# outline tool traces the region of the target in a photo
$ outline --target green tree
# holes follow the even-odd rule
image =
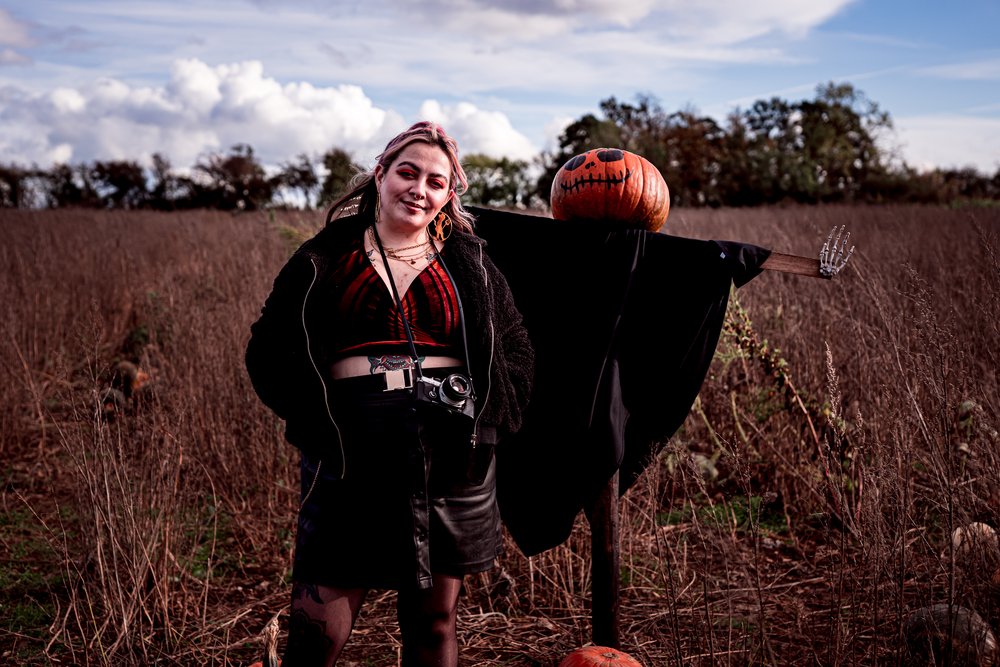
[[[567,126],[560,136],[558,150],[540,157],[541,174],[536,182],[535,195],[547,204],[550,200],[552,184],[559,169],[572,157],[593,148],[621,146],[623,140],[620,128],[613,121],[600,119],[592,114],[587,114]]]
[[[0,165],[0,208],[21,208],[26,206],[28,182],[31,173],[13,164],[11,165]]]
[[[184,195],[189,189],[186,181],[173,174],[171,164],[167,158],[161,154],[155,153],[152,157],[152,165],[150,169],[149,203],[152,208],[159,210],[172,210],[178,207]]]
[[[303,153],[298,156],[297,161],[283,164],[280,170],[273,178],[273,182],[277,191],[285,189],[300,193],[306,208],[314,209],[314,201],[320,182],[314,166],[308,155]]]
[[[750,148],[752,141],[752,133],[742,113],[735,109],[727,118],[725,129],[722,137],[721,156],[718,178],[718,195],[721,203],[731,206],[745,206],[759,204],[764,200],[758,188],[747,187],[754,173],[750,157]]]
[[[100,207],[101,199],[91,180],[90,171],[85,165],[73,166],[66,164],[58,164],[45,174],[46,185],[45,190],[46,205],[51,208],[82,207]]]
[[[103,205],[108,208],[117,208],[132,209],[144,207],[149,202],[149,192],[147,188],[145,172],[136,161],[96,161],[90,169],[90,178],[100,195]]]
[[[767,100],[757,100],[748,110],[736,112],[731,118],[727,130],[725,162],[724,171],[729,171],[730,177],[725,189],[728,197],[727,202],[741,205],[778,202],[791,197],[801,190],[806,179],[795,126],[796,108],[780,97]]]
[[[607,120],[618,127],[619,141],[615,146],[640,155],[662,170],[669,162],[667,142],[671,121],[669,116],[652,95],[639,95],[635,104],[620,102],[614,97],[608,98],[600,103],[600,107]]]
[[[470,204],[493,207],[526,208],[532,194],[532,184],[527,172],[528,162],[520,160],[511,160],[505,157],[497,159],[481,154],[473,154],[466,157],[463,164],[468,179],[469,187],[464,197]]]
[[[795,122],[797,146],[803,157],[804,172],[803,195],[813,201],[856,200],[863,192],[865,183],[871,176],[885,171],[882,154],[876,143],[879,133],[892,128],[890,116],[849,83],[836,84],[832,82],[818,87],[816,100],[801,102],[797,107]]]
[[[664,177],[671,191],[671,202],[675,205],[720,205],[722,201],[720,192],[725,133],[713,119],[698,114],[693,109],[674,113],[667,117],[662,133],[661,144],[654,153],[661,162],[654,162]],[[636,152],[645,156],[646,146],[639,146]]]
[[[229,210],[255,210],[263,207],[271,202],[274,192],[274,183],[266,177],[264,169],[255,158],[252,147],[246,144],[238,144],[232,147],[230,154],[225,156],[214,154],[199,162],[194,166],[194,170],[202,175],[205,180],[202,184],[193,178],[195,184],[202,186],[193,192],[193,198],[196,205]]]
[[[361,172],[363,168],[355,163],[349,153],[339,148],[333,148],[325,153],[322,160],[325,173],[317,205],[325,208],[347,191],[350,184],[355,175]]]

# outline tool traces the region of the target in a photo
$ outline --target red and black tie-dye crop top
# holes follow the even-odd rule
[[[331,347],[335,360],[357,355],[410,354],[405,328],[391,290],[377,273],[366,255],[361,238],[354,241],[334,269],[335,293]],[[409,323],[419,356],[461,356],[460,318],[456,290],[440,261],[435,260],[415,277],[405,293],[400,294],[403,310]]]

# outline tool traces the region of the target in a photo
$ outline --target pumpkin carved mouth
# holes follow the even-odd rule
[[[597,176],[590,174],[584,177],[579,177],[568,183],[563,182],[559,184],[564,192],[568,192],[575,191],[583,187],[597,186],[604,185],[609,189],[613,186],[625,183],[632,175],[634,170],[628,169],[624,173],[608,174]]]

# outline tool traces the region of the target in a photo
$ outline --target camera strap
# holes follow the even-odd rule
[[[402,304],[376,224],[373,223],[373,234],[379,250],[399,315],[402,320],[414,365],[416,378],[423,377],[422,370],[411,329],[403,308]],[[458,287],[440,252],[432,245],[435,250],[435,259],[440,263],[453,287],[458,309],[464,361],[472,384],[471,396],[475,401],[475,384],[473,379],[468,347],[464,311]]]

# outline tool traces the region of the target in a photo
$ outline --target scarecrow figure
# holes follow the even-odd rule
[[[608,576],[610,589],[598,595],[598,567],[617,573],[617,498],[628,490],[660,448],[682,424],[701,387],[718,343],[731,287],[744,285],[766,269],[830,279],[844,268],[854,250],[843,227],[832,230],[816,259],[780,253],[742,242],[697,240],[657,233],[669,210],[669,196],[661,175],[645,160],[620,149],[596,149],[570,159],[553,182],[553,215],[567,210],[573,222],[486,209],[471,209],[478,218],[477,233],[487,240],[494,261],[506,277],[536,351],[536,373],[532,398],[521,431],[507,439],[497,451],[498,499],[503,520],[518,546],[528,557],[554,547],[568,539],[576,516],[585,508],[594,533],[594,643],[617,647],[617,576]],[[581,193],[591,198],[583,202],[570,198]],[[597,614],[611,616],[598,623]]]

